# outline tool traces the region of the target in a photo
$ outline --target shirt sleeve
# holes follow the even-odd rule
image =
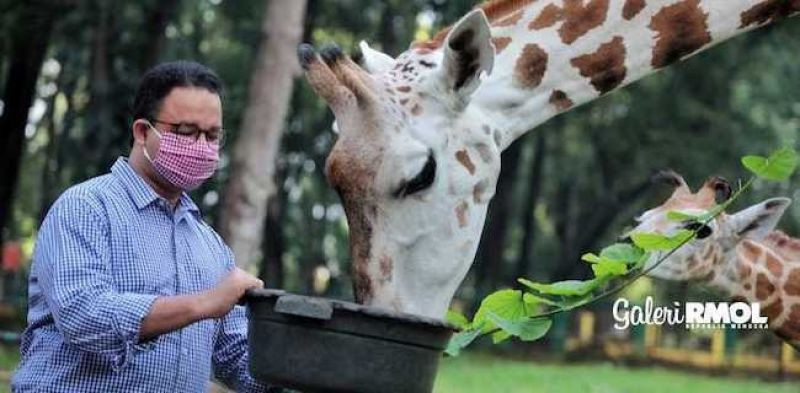
[[[216,335],[212,359],[215,377],[229,387],[239,392],[284,392],[282,388],[268,386],[255,380],[249,373],[249,361],[247,335],[248,321],[245,307],[236,305],[226,316],[221,319]],[[217,240],[224,251],[224,257],[227,270],[230,271],[235,267],[233,254],[229,247],[215,234]]]
[[[109,270],[110,254],[110,240],[108,222],[99,205],[88,198],[67,192],[52,207],[40,230],[35,253],[33,268],[57,328],[64,337],[65,342],[82,350],[99,354],[110,362],[113,369],[118,370],[125,366],[133,354],[152,347],[152,343],[139,343],[139,332],[142,321],[149,311],[157,295],[117,292]]]

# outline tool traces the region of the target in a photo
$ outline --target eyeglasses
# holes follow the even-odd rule
[[[180,138],[180,140],[188,141],[189,144],[196,143],[199,139],[200,134],[205,134],[205,138],[208,143],[219,146],[220,148],[224,145],[225,137],[225,129],[218,127],[214,127],[207,129],[201,129],[198,125],[190,123],[174,123],[163,121],[156,119],[152,119],[151,122],[167,125],[172,127],[171,132],[183,136],[190,136],[193,138]]]

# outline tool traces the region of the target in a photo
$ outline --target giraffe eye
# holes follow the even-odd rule
[[[394,193],[395,197],[401,198],[410,195],[417,193],[430,187],[435,179],[436,169],[436,162],[433,156],[433,152],[431,151],[425,164],[421,171],[412,179],[406,182],[398,189]]]
[[[712,228],[707,225],[697,222],[691,222],[691,223],[684,225],[684,229],[687,229],[695,232],[697,239],[703,239],[708,237],[713,233]]]

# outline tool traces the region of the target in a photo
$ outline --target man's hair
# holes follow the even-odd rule
[[[182,60],[159,64],[148,70],[140,80],[133,107],[133,120],[142,118],[153,119],[160,109],[164,99],[175,87],[195,87],[202,88],[221,96],[223,87],[220,79],[214,71],[207,67],[196,62]]]

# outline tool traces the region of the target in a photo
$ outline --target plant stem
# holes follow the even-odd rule
[[[647,274],[656,268],[684,245],[695,238],[699,228],[692,231],[692,235],[681,241],[678,245],[660,257],[658,261],[647,269],[643,269],[617,286],[607,290],[597,295],[566,307],[561,307],[539,314],[528,317],[534,319],[539,319],[548,317],[571,310],[602,299],[620,291]],[[742,186],[729,198],[724,202],[718,206],[718,211],[714,214],[701,223],[705,226],[726,210],[728,206],[740,196],[742,192],[751,187],[756,178],[755,176],[751,176],[746,183]],[[479,335],[482,336],[492,334],[503,329],[498,327]]]

